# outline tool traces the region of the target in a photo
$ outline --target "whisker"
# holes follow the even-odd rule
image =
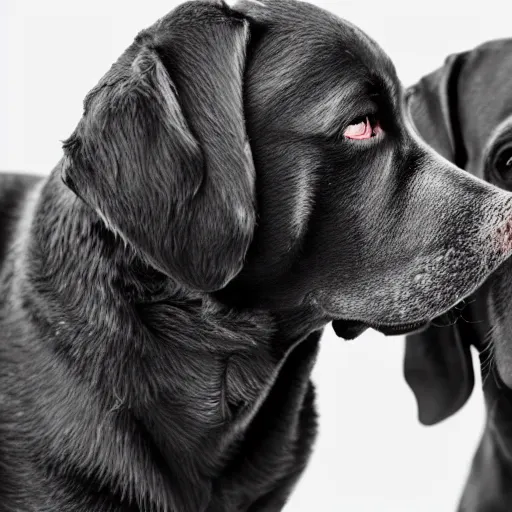
[[[492,339],[496,326],[494,325],[489,328],[488,332],[484,335],[484,347],[480,353],[481,368],[482,380],[482,388],[486,384],[487,380],[496,368],[495,353],[495,346]]]

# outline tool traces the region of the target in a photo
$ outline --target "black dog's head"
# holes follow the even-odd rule
[[[107,225],[148,263],[185,288],[210,293],[236,306],[293,310],[306,306],[325,322],[335,319],[337,332],[348,337],[371,325],[387,332],[412,328],[438,315],[472,292],[510,253],[508,226],[512,219],[512,196],[461,172],[421,142],[408,125],[403,107],[403,93],[391,62],[374,41],[352,25],[310,5],[290,0],[245,1],[231,9],[221,2],[198,1],[184,4],[141,33],[87,97],[83,119],[65,145],[64,182],[102,217]]]
[[[449,57],[443,67],[428,75],[408,91],[408,102],[413,122],[422,137],[441,154],[473,175],[506,190],[512,191],[512,39],[489,42],[473,50]],[[484,374],[491,370],[490,360],[494,357],[498,373],[495,377],[502,380],[508,387],[512,387],[512,352],[509,341],[512,336],[512,262],[506,261],[466,303],[458,306],[451,314],[436,320],[434,325],[424,332],[410,336],[406,342],[405,375],[418,400],[420,419],[423,423],[432,424],[442,420],[459,409],[471,394],[474,382],[470,346],[474,345],[481,350]]]

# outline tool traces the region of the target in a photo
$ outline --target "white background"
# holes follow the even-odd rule
[[[476,391],[462,412],[437,427],[421,428],[416,419],[415,402],[402,377],[403,342],[401,338],[387,338],[370,330],[352,343],[337,339],[329,326],[325,334],[314,376],[317,386],[320,417],[320,433],[310,465],[286,508],[287,512],[335,511],[444,512],[454,511],[484,419],[482,396],[477,382]],[[170,10],[177,2],[158,0],[133,1],[125,0],[0,0],[0,169],[48,173],[61,155],[60,141],[70,135],[81,115],[83,98],[140,30]],[[317,5],[324,7],[353,22],[368,32],[392,57],[403,82],[407,85],[440,65],[448,54],[475,46],[484,40],[512,35],[509,3],[455,1],[401,2],[315,0]]]

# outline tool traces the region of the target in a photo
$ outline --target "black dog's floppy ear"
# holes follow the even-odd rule
[[[467,53],[467,52],[449,56],[442,67],[424,77],[416,84],[408,88],[406,95],[406,103],[414,126],[425,142],[447,159],[460,167],[465,167],[465,151],[458,123],[458,81]]]
[[[433,321],[429,327],[422,332],[411,334],[406,337],[406,341],[404,365],[404,373],[406,381],[414,393],[418,405],[419,421],[425,425],[433,425],[451,416],[461,408],[471,395],[474,385],[474,374],[470,348],[474,336],[471,325],[462,318],[455,323],[450,312]]]
[[[148,263],[187,287],[203,291],[213,291],[224,287],[241,269],[255,226],[255,172],[245,127],[242,89],[246,50],[249,34],[248,21],[222,3],[193,1],[182,5],[148,29],[144,30],[85,99],[83,117],[73,134],[64,144],[63,181],[100,215],[108,226],[134,248]]]

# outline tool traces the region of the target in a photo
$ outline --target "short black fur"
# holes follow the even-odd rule
[[[152,511],[157,512],[280,511],[307,463],[317,431],[311,375],[323,326],[335,320],[337,333],[350,338],[368,326],[399,331],[430,320],[472,291],[511,252],[495,246],[501,221],[512,214],[511,196],[464,174],[420,143],[404,124],[401,88],[390,60],[370,38],[353,26],[309,4],[286,0],[242,3],[232,9],[219,2],[187,2],[141,33],[85,99],[83,117],[64,145],[64,156],[47,178],[0,176],[0,510],[8,512]],[[344,137],[344,129],[368,110],[383,129],[369,140],[356,142]],[[439,198],[435,174],[447,189]]]

